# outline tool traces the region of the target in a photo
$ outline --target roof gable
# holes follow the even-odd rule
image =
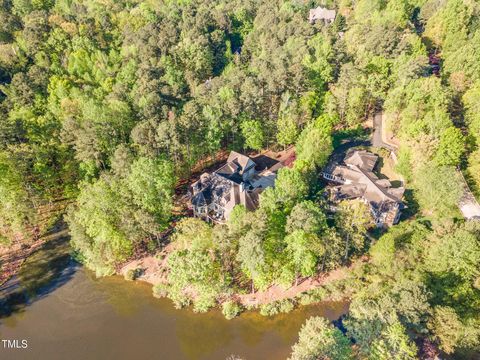
[[[357,166],[362,169],[368,171],[372,171],[378,159],[378,156],[372,153],[363,150],[361,151],[355,151],[344,159],[344,162],[348,165],[352,165]]]
[[[227,163],[232,163],[237,165],[241,167],[240,172],[241,173],[246,170],[256,166],[255,162],[252,160],[247,156],[234,151],[231,151],[231,152],[227,160]]]

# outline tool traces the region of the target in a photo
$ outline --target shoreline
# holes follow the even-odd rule
[[[291,300],[311,291],[314,291],[337,281],[347,280],[353,269],[368,261],[368,257],[364,256],[357,259],[347,266],[343,266],[326,273],[319,274],[315,276],[301,279],[296,283],[287,288],[276,284],[270,285],[266,290],[259,290],[254,293],[235,293],[226,297],[225,301],[232,300],[247,308],[255,308],[280,301]],[[168,258],[168,254],[173,250],[174,246],[171,242],[160,252],[155,255],[150,255],[139,259],[133,260],[123,265],[116,273],[124,278],[129,270],[142,269],[142,274],[132,281],[139,281],[147,283],[153,286],[167,283],[167,276],[168,270],[166,266],[166,262]],[[160,261],[159,257],[162,257]]]
[[[0,286],[2,286],[16,275],[17,275],[26,260],[36,252],[50,242],[61,238],[69,236],[69,229],[63,222],[59,226],[57,224],[52,231],[42,236],[37,240],[25,247],[21,246],[17,249],[6,251],[0,255],[0,261],[1,269],[0,274]]]
[[[300,279],[297,284],[293,284],[288,288],[274,283],[264,290],[259,290],[253,293],[236,292],[225,296],[224,301],[233,301],[248,309],[283,301],[293,300],[302,295],[322,288],[338,281],[347,280],[353,269],[369,260],[364,256],[354,260],[349,266],[343,266],[326,273],[318,274],[312,277]],[[147,283],[153,286],[168,282],[168,273],[167,262],[169,254],[175,249],[175,243],[168,243],[162,250],[153,255],[149,255],[129,261],[116,270],[115,274],[123,277],[126,282],[125,276],[129,270],[142,269],[142,274],[134,280]],[[42,237],[28,247],[2,254],[2,272],[0,276],[0,286],[5,284],[18,273],[26,260],[51,241],[69,236],[69,228],[64,225]],[[7,272],[3,269],[7,267]]]

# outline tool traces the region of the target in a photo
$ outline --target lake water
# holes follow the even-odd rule
[[[151,294],[151,285],[138,282],[127,282],[120,277],[98,278],[70,258],[68,244],[64,241],[57,241],[32,256],[19,275],[0,289],[0,339],[28,340],[28,349],[5,349],[0,342],[0,360],[34,359],[39,360],[134,359],[223,360],[233,354],[243,359],[285,359],[289,356],[291,347],[297,341],[298,331],[307,318],[313,315],[320,315],[333,320],[346,311],[346,303],[328,302],[297,309],[289,313],[266,318],[255,312],[248,312],[228,322],[217,309],[201,315],[194,313],[189,309],[176,310],[168,299],[156,299]]]

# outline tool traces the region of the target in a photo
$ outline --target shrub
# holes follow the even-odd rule
[[[134,269],[130,269],[126,272],[124,276],[125,280],[129,281],[133,281],[135,280],[143,274],[144,270],[141,268],[136,268]]]
[[[247,304],[246,306],[245,304],[245,309],[250,311],[258,309],[260,307],[256,304]]]
[[[234,301],[230,300],[231,301],[227,301],[222,304],[222,312],[226,319],[229,320],[234,318],[240,314],[243,310],[243,307],[238,303]]]
[[[346,297],[347,285],[347,281],[343,280],[339,280],[326,285],[326,289],[329,293],[328,298],[333,301],[337,301],[341,300]]]
[[[157,242],[153,240],[151,240],[147,242],[147,248],[149,252],[153,252],[158,246]]]
[[[193,309],[194,312],[207,312],[208,310],[216,305],[216,294],[213,292],[209,292],[207,293],[203,293],[198,295],[198,297],[194,300]]]
[[[327,289],[323,287],[319,287],[305,292],[300,294],[298,297],[298,302],[302,305],[307,305],[320,302],[325,300],[326,299],[327,299],[330,294],[330,293]]]
[[[163,283],[159,283],[159,284],[154,285],[152,289],[154,298],[155,297],[158,298],[166,297],[168,294],[168,285]]]
[[[11,244],[10,240],[6,237],[0,234],[0,245],[7,246]]]
[[[174,288],[169,288],[168,293],[168,298],[171,299],[174,304],[175,309],[180,309],[184,307],[189,306],[191,303],[191,298],[184,293],[184,292],[180,290],[180,291]]]
[[[283,299],[285,300],[281,300],[266,304],[261,305],[260,308],[260,314],[264,316],[272,316],[281,313],[287,313],[291,311],[295,308],[295,301],[291,299]]]
[[[353,359],[351,344],[350,340],[337,328],[332,325],[327,319],[318,316],[309,318],[300,330],[298,342],[292,348],[292,356],[288,359],[293,360],[320,359],[326,359],[349,360]],[[392,357],[380,357],[383,359],[389,359]]]
[[[295,310],[294,309],[296,305],[295,301],[292,299],[288,299],[281,301],[279,305],[279,311],[282,313],[287,313],[293,310]]]
[[[155,255],[155,259],[159,261],[160,262],[164,260],[166,255],[164,252],[159,252]]]

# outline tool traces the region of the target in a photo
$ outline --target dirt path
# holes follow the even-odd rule
[[[337,280],[345,279],[348,275],[348,268],[343,267],[317,277],[303,279],[298,285],[294,285],[287,289],[286,289],[279,285],[272,285],[267,290],[249,294],[238,295],[237,298],[242,305],[247,306],[256,306],[273,302],[286,299],[293,298],[302,293],[319,287]]]

